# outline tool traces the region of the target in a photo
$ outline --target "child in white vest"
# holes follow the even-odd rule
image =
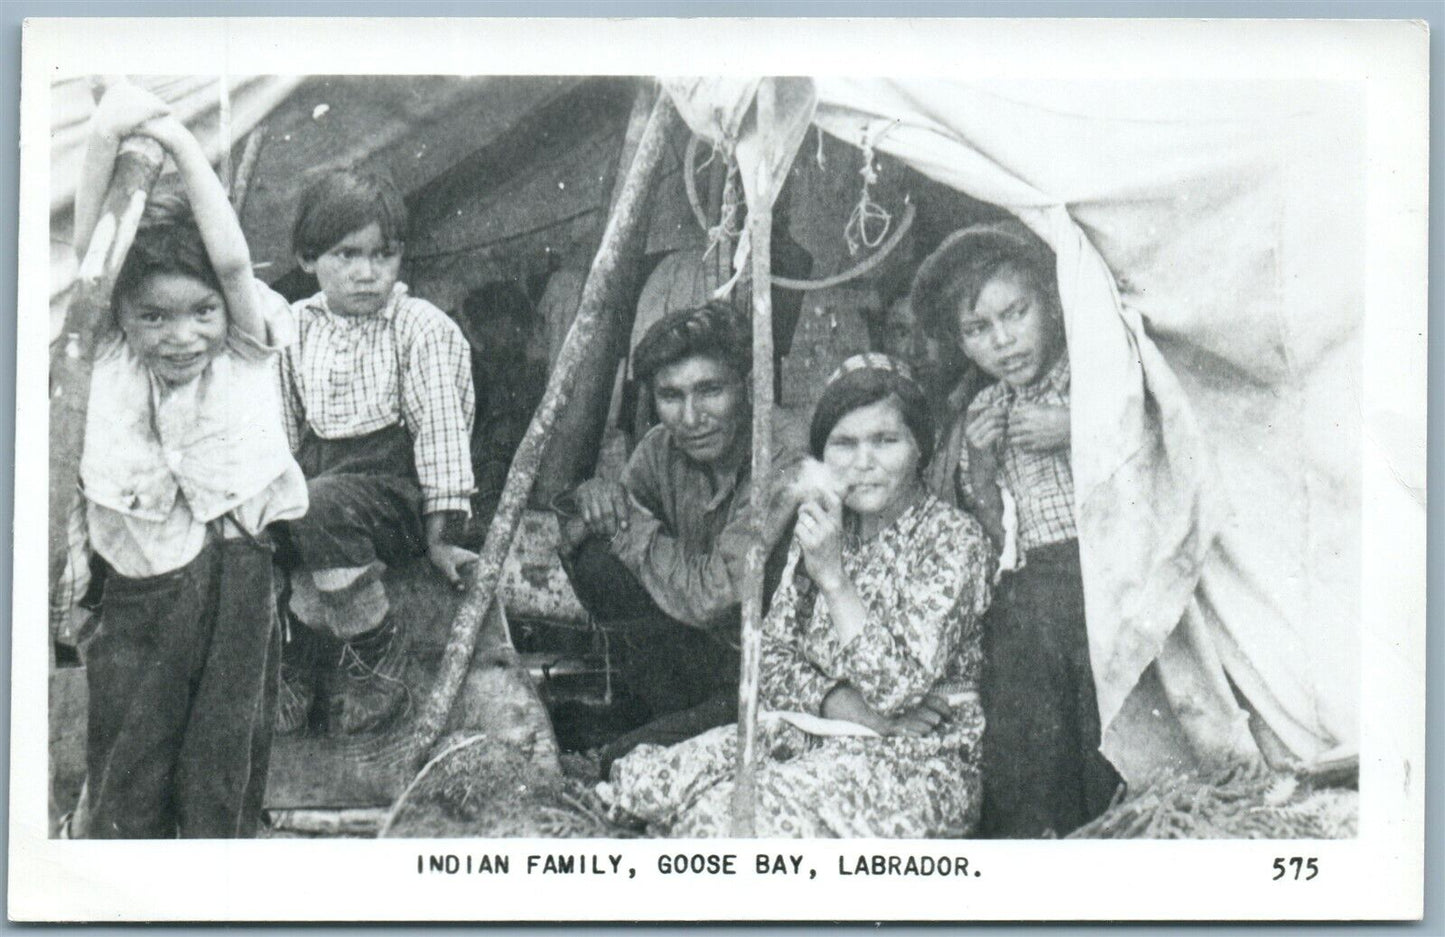
[[[86,792],[71,824],[70,834],[99,838],[233,837],[253,835],[259,820],[270,752],[281,642],[272,587],[272,551],[266,526],[305,514],[308,493],[282,424],[274,355],[295,333],[286,301],[254,279],[244,237],[226,194],[195,139],[158,98],[128,84],[109,90],[97,110],[75,203],[75,245],[82,254],[96,225],[121,137],[139,133],[157,140],[175,162],[190,200],[154,195],[116,281],[111,319],[97,344],[80,469],[80,494],[71,518],[67,568],[53,600],[57,612],[75,614],[89,691]],[[88,617],[73,610],[85,596],[99,597],[99,613]]]

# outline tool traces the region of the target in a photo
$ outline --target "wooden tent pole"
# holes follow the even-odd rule
[[[52,586],[60,579],[66,558],[68,517],[77,489],[77,481],[97,337],[102,322],[111,314],[111,298],[118,272],[131,246],[150,192],[160,174],[165,154],[158,142],[146,137],[132,136],[122,142],[97,223],[79,270],[60,338],[52,344],[50,355],[49,525],[50,579]]]
[[[753,525],[745,559],[742,604],[741,665],[737,735],[737,777],[731,806],[733,837],[748,838],[755,836],[756,781],[755,774],[764,564],[766,559],[763,530],[772,466],[771,438],[774,384],[770,241],[772,236],[772,201],[770,163],[765,143],[764,157],[758,168],[756,204],[749,205],[748,222],[751,245],[752,333],[752,441],[750,491]],[[774,125],[775,89],[772,81],[764,78],[757,92],[757,126],[763,135]]]
[[[620,259],[619,271],[602,300],[608,312],[601,316],[586,353],[578,363],[570,401],[560,412],[533,484],[532,504],[548,503],[592,473],[607,433],[606,417],[619,356],[625,356],[635,313],[636,280],[642,265],[636,261],[644,251],[645,233],[634,250],[627,251]],[[606,211],[609,217],[621,195],[642,136],[647,127],[660,88],[651,82],[643,82],[635,95],[618,156],[604,190],[610,193]]]
[[[666,149],[666,140],[679,118],[667,95],[659,95],[590,269],[579,306],[548,379],[544,394],[514,457],[467,593],[457,612],[433,690],[413,728],[411,756],[414,768],[420,766],[445,728],[455,699],[468,671],[486,611],[496,598],[503,563],[510,551],[550,435],[571,392],[579,366],[591,344],[614,279],[623,274],[619,269],[637,238],[645,236],[645,208]],[[510,646],[509,635],[497,635],[500,644]]]
[[[253,175],[266,137],[267,127],[265,123],[258,123],[247,135],[242,154],[229,189],[230,198],[238,219],[242,216]]]

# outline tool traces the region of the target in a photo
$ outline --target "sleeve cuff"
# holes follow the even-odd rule
[[[881,629],[867,627],[850,641],[839,649],[838,656],[839,660],[847,663],[846,669],[850,671],[856,670],[871,670],[871,667],[861,666],[867,662],[896,654],[898,650],[885,638]]]
[[[228,337],[233,348],[245,357],[262,358],[278,353],[297,341],[297,331],[291,307],[281,295],[259,280],[254,280],[258,308],[263,320],[266,334],[260,337],[240,331],[233,326],[228,329]]]
[[[609,552],[630,569],[635,570],[640,564],[654,533],[660,525],[658,521],[635,506],[630,515],[628,526],[619,529],[609,542]]]
[[[445,512],[456,512],[471,516],[470,498],[465,495],[441,495],[423,494],[423,514],[431,514]]]
[[[837,680],[820,673],[814,679],[809,681],[800,693],[800,702],[804,704],[802,708],[807,712],[823,717],[822,706],[828,695],[847,681]]]

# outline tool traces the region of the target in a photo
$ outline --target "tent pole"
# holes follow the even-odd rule
[[[231,202],[239,220],[242,215],[250,185],[266,136],[267,128],[265,123],[258,123],[246,137],[241,158],[229,187]]]
[[[50,348],[49,530],[50,578],[52,588],[60,579],[66,559],[68,518],[75,497],[97,336],[102,322],[110,315],[111,298],[118,272],[131,246],[150,191],[161,173],[165,155],[159,143],[147,137],[133,136],[122,141],[97,223],[79,270],[61,336]]]
[[[412,729],[411,752],[413,770],[424,763],[432,746],[443,732],[473,657],[485,613],[496,596],[504,560],[508,555],[550,437],[571,392],[579,366],[593,340],[614,280],[623,273],[619,268],[638,238],[645,236],[645,208],[666,149],[666,140],[679,118],[667,95],[659,95],[590,269],[579,306],[548,379],[547,387],[514,457],[468,590],[457,612],[432,692]],[[499,645],[510,648],[510,635],[493,635]]]
[[[741,667],[737,737],[737,776],[731,807],[733,836],[741,839],[755,837],[756,781],[755,774],[765,545],[763,531],[772,467],[771,441],[774,382],[770,252],[773,196],[766,149],[758,169],[757,204],[749,206],[748,222],[751,245],[752,333],[752,423],[750,491],[753,525],[745,559],[742,604]],[[775,89],[771,80],[764,79],[757,92],[757,126],[763,134],[774,125]]]
[[[607,414],[619,357],[625,357],[636,308],[631,300],[639,289],[640,257],[645,251],[646,233],[640,236],[635,250],[623,252],[618,271],[602,301],[614,313],[601,317],[586,354],[579,361],[570,400],[560,413],[533,485],[532,504],[547,503],[591,474],[608,434]],[[660,89],[652,82],[642,82],[635,96],[619,152],[604,190],[611,193],[606,207],[608,217],[617,204]],[[561,325],[570,326],[570,318],[576,315],[575,307]]]

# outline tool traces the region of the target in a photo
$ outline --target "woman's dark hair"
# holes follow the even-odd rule
[[[330,169],[319,175],[306,186],[300,197],[292,233],[292,249],[302,260],[313,261],[353,232],[377,223],[385,243],[399,245],[407,239],[408,215],[403,195],[388,177],[352,169]]]
[[[649,383],[660,369],[690,357],[708,357],[732,367],[741,377],[751,371],[750,339],[744,318],[729,305],[713,302],[704,306],[674,311],[657,320],[647,331],[634,349],[632,357],[634,378]]]
[[[878,368],[864,368],[842,374],[828,384],[814,410],[810,428],[809,444],[812,456],[821,460],[829,436],[836,425],[851,412],[889,398],[896,398],[905,424],[913,435],[920,453],[919,468],[927,466],[935,449],[935,428],[932,413],[924,394],[915,382],[897,372]]]
[[[201,282],[219,293],[224,292],[214,269],[189,204],[183,196],[163,192],[149,198],[132,245],[118,273],[112,296],[112,310],[118,310],[119,304],[149,277],[156,274],[174,274],[188,277]]]

